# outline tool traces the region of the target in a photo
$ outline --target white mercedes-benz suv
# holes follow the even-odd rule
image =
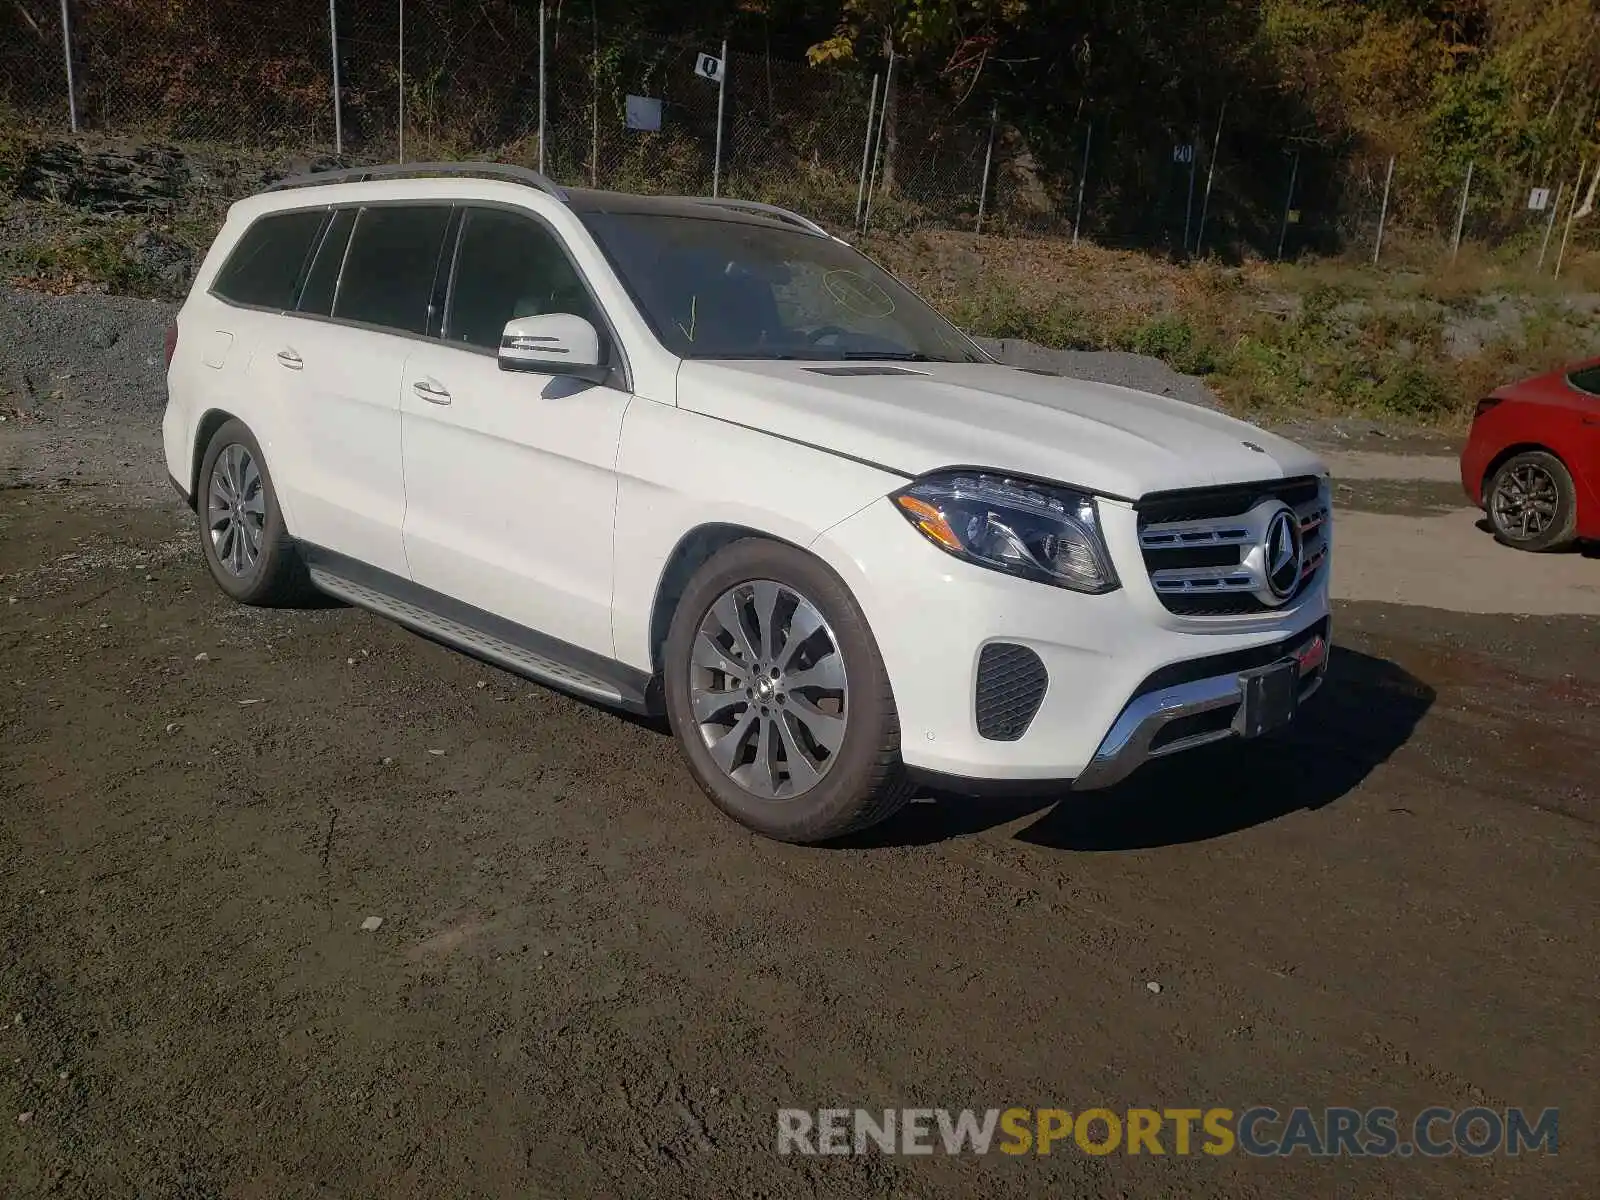
[[[1155,395],[1001,365],[879,267],[805,217],[757,203],[566,190],[527,170],[498,164],[423,164],[299,176],[233,206],[169,335],[164,451],[174,485],[195,510],[206,562],[221,589],[245,604],[284,604],[315,588],[531,679],[606,704],[667,717],[697,780],[722,811],[765,835],[792,841],[827,840],[885,819],[924,781],[954,791],[1107,787],[1150,758],[1282,726],[1326,675],[1331,498],[1325,468],[1304,449],[1224,415]]]

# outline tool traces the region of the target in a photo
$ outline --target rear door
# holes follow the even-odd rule
[[[472,205],[463,209],[441,341],[411,346],[402,393],[406,495],[405,548],[415,582],[467,604],[586,650],[611,657],[612,539],[617,491],[614,468],[622,420],[631,396],[624,388],[499,368],[497,354],[503,325],[513,317],[562,312],[586,317],[609,339],[603,316],[556,234],[530,213]]]
[[[393,203],[335,210],[304,284],[296,317],[285,320],[281,335],[257,354],[261,370],[272,375],[281,396],[290,471],[280,481],[297,537],[317,548],[334,551],[403,578],[408,575],[402,532],[406,501],[401,452],[401,386],[406,356],[426,334],[434,308],[441,252],[453,213],[449,204]]]

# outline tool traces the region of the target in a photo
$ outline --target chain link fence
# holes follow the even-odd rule
[[[863,70],[825,70],[689,36],[665,36],[606,24],[600,0],[537,4],[500,0],[162,0],[11,0],[0,6],[0,102],[6,122],[351,163],[485,157],[541,167],[559,182],[628,191],[726,195],[783,204],[838,226],[905,229],[923,226],[1078,239],[1185,255],[1256,253],[1279,258],[1338,253],[1384,262],[1484,245],[1529,264],[1558,261],[1580,188],[1578,163],[1552,163],[1536,178],[1465,159],[1454,184],[1436,168],[1278,138],[1228,124],[1226,107],[1207,128],[1154,130],[1144,113],[1083,108],[1049,147],[1035,146],[995,110],[983,111],[911,76],[898,61]],[[696,69],[707,54],[721,61],[721,72]]]

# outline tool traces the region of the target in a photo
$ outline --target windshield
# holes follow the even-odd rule
[[[582,216],[661,341],[678,356],[689,358],[850,360],[855,359],[967,362],[987,361],[968,339],[890,275],[844,244],[783,226],[661,213],[593,213]]]

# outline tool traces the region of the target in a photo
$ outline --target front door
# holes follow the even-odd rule
[[[622,420],[631,395],[617,388],[560,377],[499,370],[497,354],[502,326],[515,316],[568,312],[599,323],[592,299],[554,233],[530,215],[494,208],[466,209],[440,342],[414,344],[405,362],[401,398],[406,509],[403,540],[414,582],[540,633],[606,657],[615,654],[611,628],[612,540],[617,494],[615,463]]]

